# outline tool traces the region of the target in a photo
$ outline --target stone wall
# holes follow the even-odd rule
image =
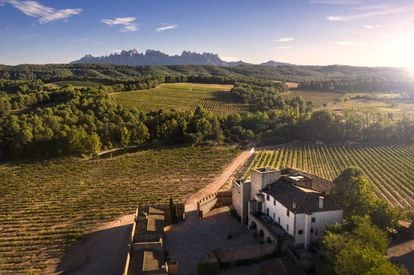
[[[172,224],[171,213],[170,209],[169,204],[151,204],[147,205],[139,205],[139,207],[138,208],[140,212],[144,211],[150,207],[150,206],[158,209],[164,211],[165,215],[165,221],[166,225],[168,225]],[[177,216],[179,221],[182,220],[183,220],[184,214],[184,204],[182,203],[176,203]]]
[[[217,193],[214,193],[198,201],[197,206],[199,212],[202,218],[205,215],[214,208],[217,202]]]
[[[221,191],[212,194],[206,197],[205,197],[197,202],[197,207],[200,217],[204,216],[214,208],[218,206],[231,206],[232,204],[232,192],[230,191]]]

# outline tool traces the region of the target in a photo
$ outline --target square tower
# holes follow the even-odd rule
[[[281,176],[281,174],[280,170],[275,169],[266,167],[264,168],[257,168],[252,170],[251,173],[251,190],[250,199],[254,199],[256,194],[258,194],[262,188],[263,189],[266,186],[278,180]]]

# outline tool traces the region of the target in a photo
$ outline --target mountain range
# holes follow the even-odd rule
[[[199,53],[187,51],[183,51],[180,55],[169,55],[157,50],[148,50],[144,53],[141,53],[134,49],[126,51],[126,50],[108,55],[100,56],[96,57],[89,54],[76,61],[70,62],[75,64],[80,63],[108,64],[121,65],[141,66],[144,65],[205,65],[226,66],[249,65],[251,64],[242,61],[230,62],[222,60],[217,54],[209,53]],[[275,67],[292,65],[293,64],[273,61],[269,61],[258,65]]]

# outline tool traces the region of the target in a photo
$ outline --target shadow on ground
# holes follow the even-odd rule
[[[77,245],[68,250],[61,259],[61,263],[56,267],[56,272],[63,272],[63,274],[98,274],[103,275],[108,274],[123,274],[125,264],[128,250],[128,246],[132,230],[132,224],[128,224],[97,231],[86,235],[85,235],[82,241]]]

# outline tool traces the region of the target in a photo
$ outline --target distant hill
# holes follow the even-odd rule
[[[270,60],[270,61],[259,64],[261,66],[280,67],[278,66],[293,66],[293,64],[281,62],[277,62],[277,61]]]
[[[183,51],[180,55],[169,55],[157,50],[148,50],[144,53],[140,53],[135,49],[128,51],[124,50],[120,52],[108,55],[95,57],[91,55],[86,55],[82,58],[71,63],[75,64],[79,63],[125,65],[137,66],[142,65],[210,65],[228,67],[242,65],[253,65],[242,61],[238,61],[228,62],[221,59],[217,54],[209,53],[199,53],[187,51]],[[269,61],[259,65],[276,67],[281,66],[288,66],[293,64],[273,61]]]
[[[207,53],[201,53],[203,54],[187,51],[183,51],[181,55],[170,55],[154,50],[148,50],[144,53],[140,53],[136,49],[127,51],[124,50],[118,53],[114,53],[109,55],[97,57],[90,55],[86,55],[82,58],[71,63],[86,63],[103,64],[126,65],[138,66],[141,65],[204,65],[227,66],[239,65],[239,62],[227,62],[221,59],[217,54]]]

